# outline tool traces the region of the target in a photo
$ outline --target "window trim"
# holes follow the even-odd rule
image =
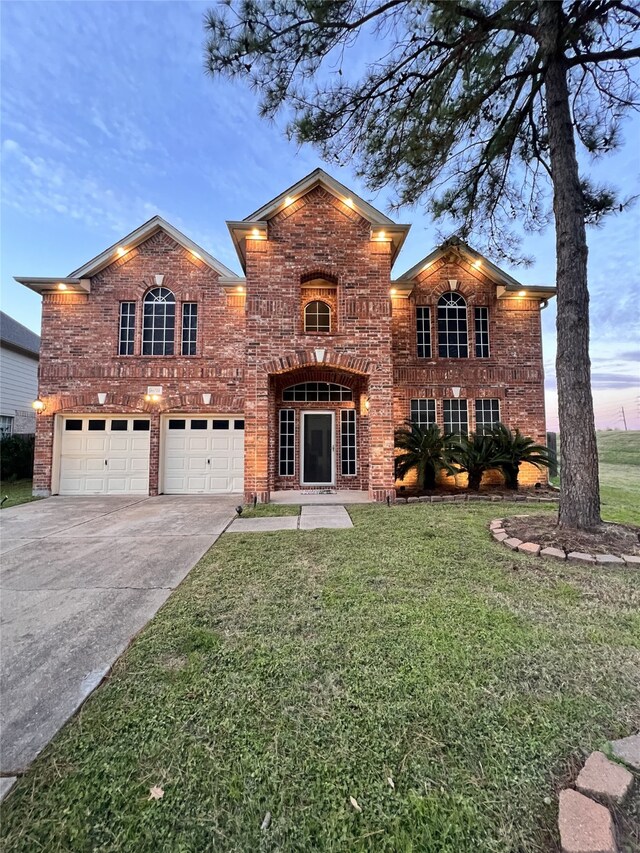
[[[198,355],[198,318],[199,313],[198,302],[192,301],[188,301],[181,304],[181,355],[184,357],[193,357]],[[194,324],[186,325],[185,320],[195,320]],[[185,347],[194,349],[192,352],[185,352]],[[187,317],[187,311],[191,312]]]
[[[489,306],[474,306],[474,353],[476,358],[490,358],[491,353],[490,344]],[[486,347],[486,354],[479,354],[478,350]],[[482,336],[486,336],[486,341],[482,341]],[[481,312],[485,312],[483,317],[479,316]],[[481,328],[477,328],[480,322]],[[481,327],[484,323],[484,328]]]
[[[143,306],[141,355],[145,357],[160,357],[175,356],[175,351],[177,302],[174,292],[163,286],[150,288],[145,294],[142,301]],[[164,305],[164,312],[157,318],[155,310],[148,314],[144,309],[148,306]],[[156,344],[162,344],[163,352],[159,353],[153,353]],[[147,331],[151,332],[149,341],[145,340]],[[152,352],[145,352],[145,348],[148,344]],[[172,319],[172,325],[167,324],[167,319]],[[172,315],[168,310],[168,306],[172,306]],[[156,323],[162,320],[161,327]],[[158,333],[162,333],[162,337],[158,337]],[[167,332],[172,332],[169,338]],[[158,294],[158,298],[151,295]]]
[[[414,424],[422,428],[437,424],[437,405],[436,398],[419,397],[419,398],[410,398],[409,418]],[[419,411],[421,407],[418,405],[415,406],[419,418],[414,418],[414,403],[419,404],[423,402],[428,404],[433,403],[432,407],[428,405],[423,408],[427,408],[427,414],[429,414],[428,410],[433,407],[433,420],[428,420],[423,424],[420,417],[421,412]]]
[[[443,398],[442,414],[443,422],[443,429],[445,433],[450,432],[454,434],[469,434],[469,407],[467,398]],[[466,413],[465,423],[466,421],[466,429],[464,432],[460,429],[453,430],[447,427],[446,416],[447,404],[457,404],[459,409],[457,414],[460,415],[460,408],[464,403],[464,410]],[[458,422],[460,422],[460,418],[458,416]]]
[[[340,412],[340,468],[342,477],[356,477],[358,472],[358,465],[357,424],[356,409],[342,409]],[[350,437],[349,427],[352,426],[353,444],[353,461],[348,457],[346,461],[344,457],[345,448],[348,452],[351,448],[351,444],[345,445],[345,425],[347,428],[347,437]],[[345,460],[348,468],[353,462],[353,471],[345,473]]]
[[[415,305],[416,329],[416,348],[417,358],[431,359],[433,356],[433,350],[431,328],[431,305]],[[426,351],[421,354],[421,347]],[[419,312],[422,312],[423,316],[419,317]],[[422,328],[419,327],[422,322]],[[421,335],[423,339],[421,342]],[[426,336],[426,343],[424,339]]]
[[[280,408],[278,418],[278,477],[295,477],[296,433],[296,423],[295,410],[287,408]],[[283,433],[283,425],[289,426],[290,424],[294,427],[290,432],[287,428],[286,433]],[[286,443],[283,444],[283,434],[286,438]],[[283,460],[283,450],[287,451]],[[283,462],[285,471],[283,474]],[[286,414],[286,418],[282,417]]]
[[[118,349],[118,355],[126,357],[135,355],[135,341],[136,323],[137,303],[133,300],[122,300],[119,304],[119,326]],[[125,315],[123,309],[127,306],[129,313]],[[122,325],[125,319],[129,321],[126,326]],[[123,347],[130,351],[123,351]],[[123,332],[127,333],[123,338]]]
[[[330,403],[349,402],[353,402],[353,389],[338,383],[310,381],[293,384],[282,389],[282,402],[289,403],[293,403],[297,402],[302,403],[312,402]],[[326,386],[328,395],[327,399],[320,399],[320,386]],[[316,386],[316,394],[310,396],[310,386]],[[337,395],[332,397],[332,394]]]
[[[475,430],[477,433],[481,428],[483,429],[487,427],[491,428],[501,421],[501,402],[500,398],[490,398],[476,398],[474,402],[474,408]],[[486,403],[497,403],[497,420],[492,421],[490,425],[485,423],[479,424],[478,417],[478,404],[483,404]]]
[[[438,358],[459,359],[469,357],[469,329],[468,306],[467,301],[463,295],[456,291],[447,291],[438,298],[436,318],[438,339]],[[460,350],[464,348],[464,354],[451,355],[450,350],[456,349]],[[458,324],[464,317],[464,331],[462,332],[457,328]],[[454,336],[456,343],[451,343],[449,336]],[[450,324],[455,322],[456,328],[450,328]],[[441,323],[446,324],[443,331],[440,327]],[[460,343],[461,336],[465,340],[464,344]],[[442,349],[446,350],[444,355]]]
[[[331,334],[333,325],[333,313],[331,305],[326,300],[320,299],[311,299],[304,305],[303,318],[304,330],[305,334]],[[321,305],[326,306],[328,313],[328,328],[322,328],[310,329],[308,323],[308,313],[310,306]],[[316,310],[316,326],[319,315]]]

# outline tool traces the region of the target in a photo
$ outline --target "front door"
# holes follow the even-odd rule
[[[334,413],[314,412],[302,412],[302,458],[303,484],[308,485],[332,485],[334,481]]]

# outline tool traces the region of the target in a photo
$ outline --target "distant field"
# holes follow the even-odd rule
[[[597,433],[599,455],[601,464],[640,466],[640,431],[605,431]]]
[[[599,452],[602,514],[605,520],[636,524],[640,525],[640,431],[607,431],[598,433],[598,448]]]

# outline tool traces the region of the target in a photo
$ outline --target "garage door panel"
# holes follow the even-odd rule
[[[59,493],[68,495],[97,494],[136,494],[147,495],[149,490],[149,466],[150,434],[148,430],[133,431],[133,420],[145,421],[145,419],[117,415],[101,419],[105,427],[104,431],[89,431],[89,421],[97,419],[75,415],[69,419],[64,418],[62,422]],[[67,429],[68,419],[72,428]],[[121,427],[124,420],[127,428]],[[112,421],[116,422],[112,431]]]
[[[180,418],[172,418],[165,422],[163,448],[163,492],[170,494],[226,494],[243,491],[244,449],[244,431],[234,428],[243,424],[243,419],[217,415],[206,417],[184,415]],[[192,421],[198,421],[198,430],[193,430]]]

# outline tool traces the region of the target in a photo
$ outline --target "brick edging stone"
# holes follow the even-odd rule
[[[518,538],[510,536],[503,526],[505,519],[501,518],[494,518],[489,525],[489,529],[495,541],[500,542],[507,548],[534,556],[578,563],[589,564],[595,564],[607,566],[634,566],[640,569],[640,556],[628,555],[617,556],[610,554],[593,554],[574,551],[568,552],[563,549],[552,547],[543,547],[539,544],[532,541],[524,541]]]

